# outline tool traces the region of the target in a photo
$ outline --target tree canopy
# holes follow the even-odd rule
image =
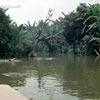
[[[29,22],[25,24],[22,24],[18,26],[17,23],[13,22],[9,16],[9,15],[6,14],[7,9],[0,8],[0,57],[12,57],[16,56],[20,57],[24,56],[28,56],[28,55],[35,47],[36,52],[63,52],[61,53],[71,52],[90,55],[96,54],[94,55],[100,55],[100,4],[96,4],[88,5],[84,3],[81,3],[76,9],[76,10],[69,13],[70,14],[61,13],[65,16],[64,17],[60,17],[54,21],[53,22],[50,18],[52,17],[52,10],[49,9],[49,12],[46,20],[40,20],[38,23],[34,21],[32,26]]]

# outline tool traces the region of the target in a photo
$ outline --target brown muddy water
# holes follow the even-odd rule
[[[98,58],[91,56],[79,56],[68,54],[70,55],[53,54],[51,55],[40,55],[36,58],[27,59],[29,58],[18,59],[12,62],[7,61],[9,60],[3,59],[5,60],[0,60],[0,84],[8,84],[15,88],[15,89],[19,91],[27,97],[29,98],[33,98],[33,100],[95,100],[100,100],[100,58]]]

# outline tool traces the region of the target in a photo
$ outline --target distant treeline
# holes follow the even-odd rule
[[[50,52],[67,53],[72,52],[76,54],[96,55],[99,56],[100,54],[100,4],[86,5],[88,4],[82,3],[76,8],[76,10],[68,14],[62,13],[65,16],[63,17],[59,17],[57,20],[53,21],[47,23],[46,21],[40,20],[38,24],[37,25],[34,21],[32,26],[29,22],[25,24],[18,25],[14,22],[11,20],[10,16],[6,15],[6,13],[7,9],[0,8],[0,57],[19,57],[28,56],[28,55],[34,46],[33,44],[35,43],[32,43],[37,41],[37,38],[38,37],[35,38],[36,40],[33,41],[34,38],[37,32],[39,32],[39,30],[42,30],[42,34],[39,34],[42,36],[39,36],[39,40],[36,49],[37,52]],[[61,32],[61,34],[57,35],[56,34],[58,33]],[[53,37],[49,39],[48,35],[49,36]]]

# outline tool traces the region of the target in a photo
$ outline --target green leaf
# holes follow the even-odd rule
[[[100,38],[94,37],[88,42],[90,42],[95,41],[100,42]]]

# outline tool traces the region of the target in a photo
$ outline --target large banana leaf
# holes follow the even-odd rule
[[[83,25],[86,24],[87,20],[88,22],[91,18],[95,18],[98,22],[98,16],[89,16],[83,23]]]
[[[100,42],[100,38],[96,37],[93,37],[90,41],[90,42],[95,41]]]
[[[85,32],[89,32],[90,30],[95,28],[98,27],[98,23],[96,22],[95,22],[94,23],[88,26],[89,27],[87,31]]]

